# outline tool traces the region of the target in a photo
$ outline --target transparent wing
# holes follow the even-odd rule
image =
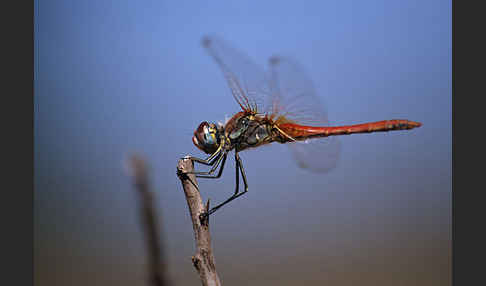
[[[329,137],[327,138],[310,139],[306,141],[300,141],[287,143],[295,160],[300,167],[317,173],[325,173],[335,168],[339,160],[341,145],[337,137]]]
[[[299,124],[317,126],[328,126],[329,123],[325,109],[316,94],[312,82],[301,67],[294,60],[278,57],[272,57],[270,61],[271,73],[267,74],[257,65],[243,53],[239,51],[224,40],[215,36],[207,36],[202,39],[202,44],[220,68],[227,81],[233,96],[243,110],[264,113],[275,119],[280,115]],[[330,170],[335,166],[340,152],[340,144],[336,137],[329,137],[300,142],[288,143],[296,160],[301,167],[314,171],[323,172]]]
[[[294,60],[277,56],[275,56],[270,59],[270,82],[272,94],[271,99],[271,104],[268,108],[267,112],[277,116],[285,116],[285,118],[293,121],[297,124],[315,126],[329,126],[329,122],[325,108],[316,93],[312,82],[302,67]],[[326,172],[335,167],[340,155],[340,143],[337,137],[331,136],[331,137],[312,139],[305,141],[292,142],[287,144],[290,148],[295,159],[300,167],[308,169],[315,172]]]
[[[214,36],[205,36],[202,41],[203,45],[222,71],[227,81],[233,96],[243,110],[249,111],[264,112],[266,103],[270,100],[270,92],[269,80],[263,70],[255,64],[243,53],[233,47],[221,38]]]

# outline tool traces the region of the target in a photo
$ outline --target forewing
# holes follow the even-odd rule
[[[244,54],[233,47],[221,38],[214,36],[205,36],[201,42],[210,55],[215,61],[222,71],[227,81],[233,96],[243,110],[250,111],[261,112],[264,108],[265,103],[270,97],[270,89],[267,77],[263,70]]]
[[[311,79],[307,75],[304,69],[294,60],[281,57],[275,56],[270,59],[271,88],[272,92],[271,100],[272,104],[269,107],[268,113],[275,114],[276,120],[279,116],[283,116],[287,119],[301,125],[320,126],[329,126],[329,122],[325,108],[316,93]],[[299,166],[315,172],[327,172],[336,166],[340,153],[340,143],[337,137],[326,137],[287,143],[291,150]]]

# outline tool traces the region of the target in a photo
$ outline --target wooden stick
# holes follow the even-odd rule
[[[186,173],[193,171],[193,162],[189,159],[182,159],[178,161],[177,169],[177,173],[181,181],[184,191],[192,221],[196,245],[196,253],[192,258],[192,262],[197,271],[204,286],[217,286],[221,285],[215,266],[213,254],[211,247],[211,240],[209,228],[209,217],[202,217],[201,214],[205,213],[209,208],[209,202],[204,206],[198,187],[195,175]]]
[[[156,214],[151,191],[150,191],[147,168],[145,161],[137,155],[132,155],[129,162],[134,180],[134,184],[140,199],[140,210],[143,223],[143,227],[145,234],[147,249],[149,257],[149,272],[151,285],[158,286],[164,286],[169,285],[169,283],[166,272],[166,265],[164,264],[163,253],[163,249],[160,245],[160,238],[157,226]]]

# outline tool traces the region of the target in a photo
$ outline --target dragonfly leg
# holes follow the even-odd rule
[[[195,157],[191,156],[187,156],[181,159],[189,159],[193,161],[194,162],[198,162],[198,163],[210,166],[212,166],[217,162],[219,154],[221,156],[222,146],[219,146],[217,150],[207,158],[206,159],[202,159]]]
[[[223,153],[219,159],[218,159],[220,162],[216,162],[218,163],[214,165],[210,171],[206,172],[195,172],[197,178],[198,177],[199,178],[216,179],[221,177],[225,164],[226,159],[227,157],[227,153]],[[212,175],[212,174],[217,168],[220,163],[221,162],[221,166],[217,175]]]
[[[206,159],[202,159],[195,157],[191,156],[187,156],[181,159],[190,159],[193,163],[196,162],[209,166],[213,166],[212,167],[209,171],[203,172],[199,172],[195,171],[187,172],[187,174],[195,174],[197,178],[198,177],[203,177],[207,175],[211,175],[217,168],[224,156],[224,160],[225,162],[226,158],[227,151],[221,152],[222,148],[220,146],[216,151],[216,152],[211,155]]]
[[[239,168],[240,168],[244,184],[245,189],[243,193],[246,193],[248,190],[248,185],[245,171],[243,165],[239,156],[238,153],[235,153],[235,159],[237,160]],[[236,191],[235,194],[237,193]]]
[[[207,214],[204,216],[208,216],[213,213],[224,205],[235,199],[248,192],[248,186],[246,178],[246,175],[240,158],[237,152],[235,152],[236,170],[236,184],[235,193],[229,198],[223,202],[209,210]],[[243,192],[239,193],[239,173],[241,172],[243,178],[244,186],[245,190]]]

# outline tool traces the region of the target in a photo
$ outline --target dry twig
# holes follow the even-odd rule
[[[169,285],[167,278],[163,257],[162,249],[159,244],[160,238],[157,226],[156,214],[151,191],[150,190],[146,164],[144,160],[136,155],[130,157],[130,166],[133,173],[135,187],[140,197],[140,209],[145,233],[146,243],[148,249],[149,261],[149,272],[151,284],[155,286],[165,286]]]
[[[209,208],[209,202],[204,206],[198,187],[195,175],[186,173],[193,171],[193,164],[191,160],[187,159],[182,159],[178,161],[177,174],[181,180],[192,221],[196,245],[196,252],[192,259],[193,264],[197,271],[204,286],[212,286],[221,285],[215,266],[213,254],[211,247],[211,240],[209,228],[209,217],[201,217],[201,214],[205,213]]]

